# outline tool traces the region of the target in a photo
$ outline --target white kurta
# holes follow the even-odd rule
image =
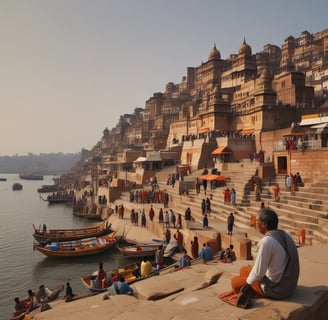
[[[259,281],[266,275],[272,282],[277,283],[281,280],[287,263],[287,258],[286,253],[284,249],[277,240],[270,236],[265,236],[258,242],[258,250],[256,260],[252,269],[247,279],[247,284],[252,284],[256,281]]]

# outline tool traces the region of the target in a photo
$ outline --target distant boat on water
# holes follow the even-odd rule
[[[22,184],[18,183],[14,183],[12,187],[12,190],[17,191],[18,190],[22,190],[23,188]]]
[[[53,185],[43,185],[39,188],[37,190],[38,193],[45,193],[56,192],[60,190],[61,190],[63,189],[59,186],[55,184],[51,184]]]
[[[41,175],[30,173],[26,173],[24,174],[19,174],[19,178],[25,180],[42,180],[44,179],[43,175]]]
[[[0,178],[0,181],[7,181],[7,178]]]

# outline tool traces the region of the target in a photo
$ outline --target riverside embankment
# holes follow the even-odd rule
[[[119,320],[142,319],[174,320],[213,319],[271,319],[306,320],[311,319],[322,320],[327,318],[328,310],[328,280],[327,276],[328,257],[325,253],[328,249],[327,245],[299,247],[301,269],[298,287],[295,293],[291,298],[281,301],[275,301],[267,299],[256,299],[251,309],[246,310],[237,308],[222,301],[218,298],[219,294],[230,290],[230,279],[239,272],[240,267],[248,264],[252,265],[253,261],[239,258],[233,263],[225,264],[215,260],[206,264],[201,263],[184,270],[176,272],[166,272],[158,276],[150,278],[132,285],[135,291],[135,297],[125,295],[111,296],[109,300],[103,300],[103,294],[80,299],[70,303],[54,302],[52,309],[35,315],[33,319],[42,320],[56,320],[61,319],[74,320],[93,319],[104,320],[115,319]],[[163,229],[161,225],[147,223],[150,229],[132,226],[128,218],[120,219],[114,215],[109,218],[109,221],[118,232],[124,232],[128,240],[147,241],[160,235]],[[221,227],[213,222],[210,230],[201,230],[201,228],[182,228],[187,249],[189,249],[188,242],[196,232],[205,240],[207,235],[210,240],[215,234],[223,231],[215,229]]]

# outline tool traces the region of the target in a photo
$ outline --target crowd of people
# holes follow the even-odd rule
[[[153,189],[146,190],[148,189],[139,189],[131,190],[130,193],[130,202],[132,203],[143,204],[158,203],[162,203],[164,206],[164,208],[167,208],[169,203],[169,195],[167,191],[151,188]]]

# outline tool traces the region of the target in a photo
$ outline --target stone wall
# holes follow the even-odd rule
[[[290,152],[290,172],[294,174],[299,171],[304,180],[311,182],[326,176],[326,171],[328,167],[328,148],[322,148],[320,149],[314,149],[302,151],[298,151],[298,150]]]

